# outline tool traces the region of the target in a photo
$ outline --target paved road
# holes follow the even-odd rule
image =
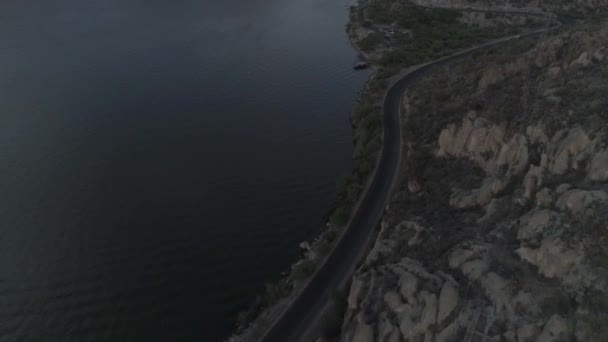
[[[405,89],[414,81],[433,68],[473,54],[477,51],[523,37],[537,35],[554,28],[536,30],[529,33],[504,38],[419,66],[400,76],[396,82],[392,84],[385,96],[383,108],[383,130],[384,136],[382,152],[373,177],[352,217],[350,222],[334,250],[300,294],[279,318],[266,334],[262,341],[267,342],[311,342],[315,339],[310,334],[310,328],[315,326],[333,291],[345,285],[361,260],[370,241],[374,230],[383,211],[399,168],[401,149],[400,114],[400,102]]]

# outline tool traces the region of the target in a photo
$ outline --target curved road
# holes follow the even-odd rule
[[[318,331],[315,327],[334,290],[345,286],[364,255],[378,221],[382,213],[398,173],[401,155],[400,111],[401,98],[406,88],[414,81],[433,68],[473,54],[477,51],[523,37],[537,35],[556,28],[557,26],[496,40],[413,68],[398,77],[385,94],[383,105],[383,145],[381,154],[371,181],[365,190],[344,232],[333,251],[290,305],[274,323],[261,340],[265,342],[313,342]]]

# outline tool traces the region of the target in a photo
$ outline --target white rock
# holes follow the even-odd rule
[[[444,342],[453,341],[453,337],[457,334],[460,328],[458,322],[454,321],[451,323],[444,329],[439,333],[437,334],[435,338],[435,342]]]
[[[485,251],[484,247],[480,245],[475,245],[467,247],[460,247],[454,250],[449,256],[448,261],[450,268],[454,269],[460,267],[464,262],[469,260],[479,255]]]
[[[553,195],[551,190],[547,188],[543,188],[543,189],[536,193],[536,205],[539,207],[543,208],[547,208],[551,206],[552,205],[554,200]]]
[[[557,67],[552,67],[547,70],[547,74],[551,77],[555,77],[558,76],[561,71],[561,69],[558,65]]]
[[[599,62],[600,62],[604,60],[605,56],[602,50],[604,49],[598,49],[600,50],[596,50],[593,55],[593,59]]]
[[[477,280],[487,271],[489,267],[488,263],[484,260],[480,259],[476,259],[463,263],[460,268],[463,274],[467,275],[469,279],[473,281]]]
[[[591,63],[591,59],[589,56],[588,52],[584,51],[586,52],[581,53],[578,58],[573,61],[572,62],[570,66],[573,67],[578,66],[585,67],[590,65]]]
[[[508,168],[506,178],[520,174],[524,171],[528,164],[529,159],[527,138],[521,134],[515,134],[508,143],[503,145],[501,149],[496,162],[497,166],[507,166]]]
[[[520,219],[521,225],[516,236],[520,240],[529,240],[537,237],[550,227],[555,227],[559,220],[559,216],[557,213],[550,210],[542,209],[535,209],[526,214]]]
[[[540,143],[546,145],[549,141],[549,139],[546,134],[543,125],[539,123],[540,124],[538,124],[534,126],[531,125],[526,128],[526,134],[530,140],[532,144]],[[555,67],[557,68],[559,74],[559,67]]]
[[[412,274],[406,271],[404,271],[401,275],[399,279],[400,292],[403,298],[407,299],[409,301],[417,291],[418,283],[418,278]]]
[[[539,330],[536,324],[528,324],[518,328],[517,333],[518,342],[532,342],[539,332]]]
[[[354,276],[351,286],[348,298],[347,300],[349,308],[354,310],[358,307],[358,303],[361,293],[363,285],[363,281],[355,277]]]
[[[569,169],[573,167],[572,162],[591,142],[591,140],[584,130],[579,126],[568,131],[562,130],[557,132],[552,139],[548,147],[550,158],[548,169],[553,174],[560,175],[565,173]]]
[[[553,342],[570,340],[568,335],[569,325],[567,321],[558,315],[553,315],[545,325],[542,332],[535,341],[538,342]]]
[[[503,334],[503,338],[505,342],[518,342],[516,339],[516,334],[512,331],[508,331]]]
[[[389,319],[385,316],[386,317],[381,318],[378,324],[378,335],[376,340],[379,341],[386,341],[389,337],[394,331],[398,331],[391,323]]]
[[[478,200],[479,196],[479,189],[470,190],[454,189],[449,201],[451,206],[455,208],[463,209],[472,208],[478,206],[479,204]]]
[[[458,304],[459,297],[459,293],[455,286],[451,282],[447,281],[444,284],[441,290],[439,298],[439,306],[437,320],[440,324],[451,314]]]
[[[556,236],[546,237],[541,243],[541,246],[537,249],[522,247],[515,252],[523,259],[538,267],[539,273],[549,278],[562,277],[570,270],[577,265],[579,265],[584,258],[584,254],[581,249],[577,248],[576,249],[566,246],[563,241]]]
[[[588,170],[588,178],[592,181],[599,181],[603,182],[608,180],[608,149],[605,149],[595,154],[594,154],[589,165]]]
[[[493,272],[489,272],[482,280],[482,285],[487,296],[494,304],[498,315],[506,313],[508,317],[512,316],[513,310],[511,300],[512,302],[511,290],[509,282],[499,275]]]
[[[571,189],[572,189],[573,186],[569,184],[564,183],[564,184],[559,185],[555,190],[556,194],[560,195]]]
[[[437,311],[437,297],[433,294],[422,290],[421,295],[423,298],[425,303],[425,307],[423,311],[419,322],[410,330],[410,334],[404,337],[408,338],[419,335],[422,335],[426,333],[430,327],[436,323]]]
[[[400,342],[401,338],[400,332],[399,329],[394,329],[390,336],[389,337],[387,341],[388,342]]]
[[[407,338],[408,337],[409,337],[412,332],[413,327],[414,329],[414,324],[411,318],[407,316],[404,316],[400,321],[399,325],[399,329],[403,336]]]
[[[373,326],[372,325],[364,324],[358,324],[356,329],[355,332],[352,342],[375,342]]]
[[[574,214],[581,215],[579,214],[584,214],[585,209],[597,202],[603,202],[608,201],[608,193],[601,190],[595,190],[589,191],[577,189],[573,189],[566,192],[559,198],[556,204],[561,210],[567,210]]]
[[[401,296],[397,293],[393,291],[390,291],[384,294],[384,301],[390,309],[391,311],[396,312],[400,309],[403,304]]]
[[[543,179],[543,169],[540,167],[532,165],[529,170],[525,177],[523,182],[524,188],[524,197],[527,199],[531,199],[535,195],[538,188],[542,185]]]

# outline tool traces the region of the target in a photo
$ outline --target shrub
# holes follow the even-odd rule
[[[336,208],[331,215],[329,220],[331,224],[338,226],[342,226],[346,225],[350,217],[351,208],[350,205],[346,204],[347,205],[343,205]]]

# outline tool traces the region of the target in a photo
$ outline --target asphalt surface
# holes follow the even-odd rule
[[[422,65],[403,75],[391,86],[386,94],[383,105],[383,147],[376,171],[351,219],[350,223],[335,248],[299,295],[278,319],[262,339],[263,342],[314,342],[303,340],[302,336],[309,336],[307,329],[316,322],[330,299],[333,292],[346,284],[362,258],[387,201],[395,178],[398,172],[401,151],[400,112],[400,103],[403,93],[411,83],[422,76],[431,69],[471,55],[483,49],[523,37],[537,35],[554,28],[542,29],[501,39]]]

